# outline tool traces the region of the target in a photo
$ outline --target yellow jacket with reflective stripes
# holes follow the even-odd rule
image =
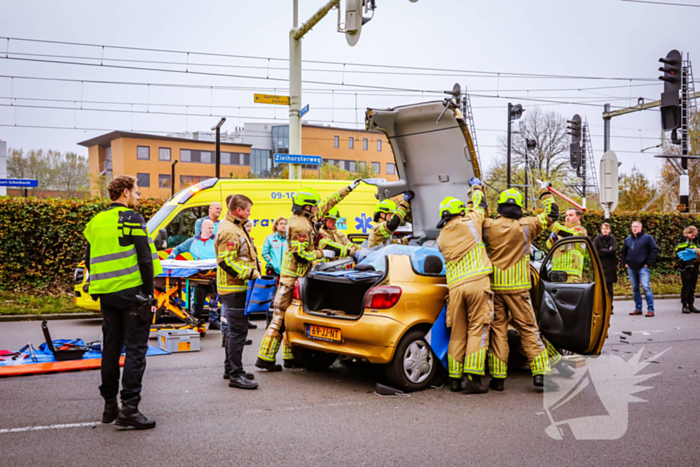
[[[374,226],[370,232],[368,240],[368,248],[372,248],[376,246],[387,242],[387,240],[391,238],[391,244],[407,244],[407,241],[403,240],[399,240],[392,238],[393,233],[400,225],[403,222],[410,211],[410,204],[406,201],[402,201],[397,208],[392,217],[391,221],[387,221],[381,220]],[[388,223],[396,226],[393,230]]]
[[[558,246],[552,254],[552,270],[557,271],[563,271],[572,277],[581,279],[584,265],[584,254],[581,250],[581,245],[577,244],[569,245]],[[566,222],[562,224],[558,222],[554,223],[551,228],[553,235],[548,238],[547,243],[547,247],[551,249],[554,244],[560,239],[572,236],[587,236],[587,230],[577,221],[575,222]]]
[[[537,216],[516,219],[499,216],[494,219],[485,219],[483,226],[483,236],[487,251],[493,266],[493,272],[491,276],[491,288],[494,293],[507,294],[514,294],[528,291],[531,287],[530,260],[530,247],[533,240],[545,229],[554,224],[554,220],[549,217],[555,204],[554,197],[547,191],[541,191],[541,198],[544,208],[543,212]]]
[[[281,275],[293,277],[305,277],[308,271],[315,261],[323,257],[323,253],[318,244],[318,234],[315,229],[315,223],[318,222],[319,217],[323,217],[344,198],[350,193],[349,187],[345,187],[329,197],[320,207],[317,216],[305,212],[301,215],[293,214],[290,218],[287,225],[287,239],[288,245],[282,260]]]
[[[349,241],[349,239],[341,232],[336,229],[329,229],[323,226],[319,231],[319,248],[322,250],[326,250],[330,249],[336,253],[336,256],[332,259],[322,257],[321,262],[328,262],[352,255],[359,249],[359,246]]]
[[[246,221],[236,217],[229,212],[219,225],[215,241],[215,248],[217,256],[217,289],[219,296],[237,292],[245,292],[247,288],[247,281],[260,276],[260,268],[257,258],[257,252],[254,244],[243,227]]]
[[[438,246],[446,262],[447,283],[449,288],[454,288],[466,283],[478,280],[490,274],[493,269],[491,262],[488,257],[482,238],[482,228],[486,212],[486,204],[481,187],[473,186],[468,210],[464,216],[454,216],[443,226],[437,240]]]

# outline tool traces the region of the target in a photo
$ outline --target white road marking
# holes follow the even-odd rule
[[[86,422],[84,423],[58,424],[45,426],[39,426],[27,427],[4,429],[0,429],[0,434],[11,433],[46,430],[72,428],[89,427],[97,426],[101,424],[101,422]]]

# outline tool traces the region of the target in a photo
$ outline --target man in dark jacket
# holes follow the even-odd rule
[[[685,261],[679,258],[678,261],[678,266],[681,273],[682,283],[681,302],[682,300],[682,313],[687,314],[692,312],[700,314],[700,310],[694,307],[695,290],[698,278],[698,268],[699,264],[695,261]],[[676,254],[682,251],[699,247],[697,238],[698,230],[695,226],[688,226],[685,231],[675,249]]]
[[[593,242],[601,262],[605,278],[606,286],[611,302],[614,296],[613,287],[617,280],[617,264],[616,252],[618,248],[616,238],[612,235],[610,223],[602,223],[601,230],[601,234],[596,237]],[[612,315],[612,307],[611,312]]]
[[[657,258],[659,251],[658,247],[653,237],[642,232],[642,224],[638,221],[634,221],[631,226],[632,234],[625,239],[622,251],[622,262],[628,270],[629,278],[632,285],[635,304],[635,311],[631,312],[630,315],[642,315],[642,297],[640,291],[640,283],[645,295],[647,306],[647,310],[646,317],[654,317],[654,306],[653,295],[650,284],[650,273],[649,266],[653,265]]]

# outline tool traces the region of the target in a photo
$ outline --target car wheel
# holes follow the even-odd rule
[[[385,370],[388,381],[396,388],[409,392],[427,389],[430,385],[437,371],[438,363],[433,351],[425,340],[425,332],[418,330],[413,330],[404,336],[397,347],[392,361],[386,366]]]
[[[310,349],[298,346],[292,346],[292,353],[296,362],[301,367],[313,371],[323,371],[329,368],[334,363],[337,358],[336,354],[329,353],[313,349]]]

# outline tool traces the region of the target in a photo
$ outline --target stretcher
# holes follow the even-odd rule
[[[151,332],[169,329],[192,329],[198,331],[203,338],[206,333],[208,326],[208,320],[199,320],[190,313],[190,304],[191,288],[199,285],[211,287],[216,291],[216,259],[209,260],[161,260],[163,272],[156,277],[154,282],[155,288],[154,296],[158,302],[151,327]],[[162,322],[165,317],[175,318],[181,322]]]

